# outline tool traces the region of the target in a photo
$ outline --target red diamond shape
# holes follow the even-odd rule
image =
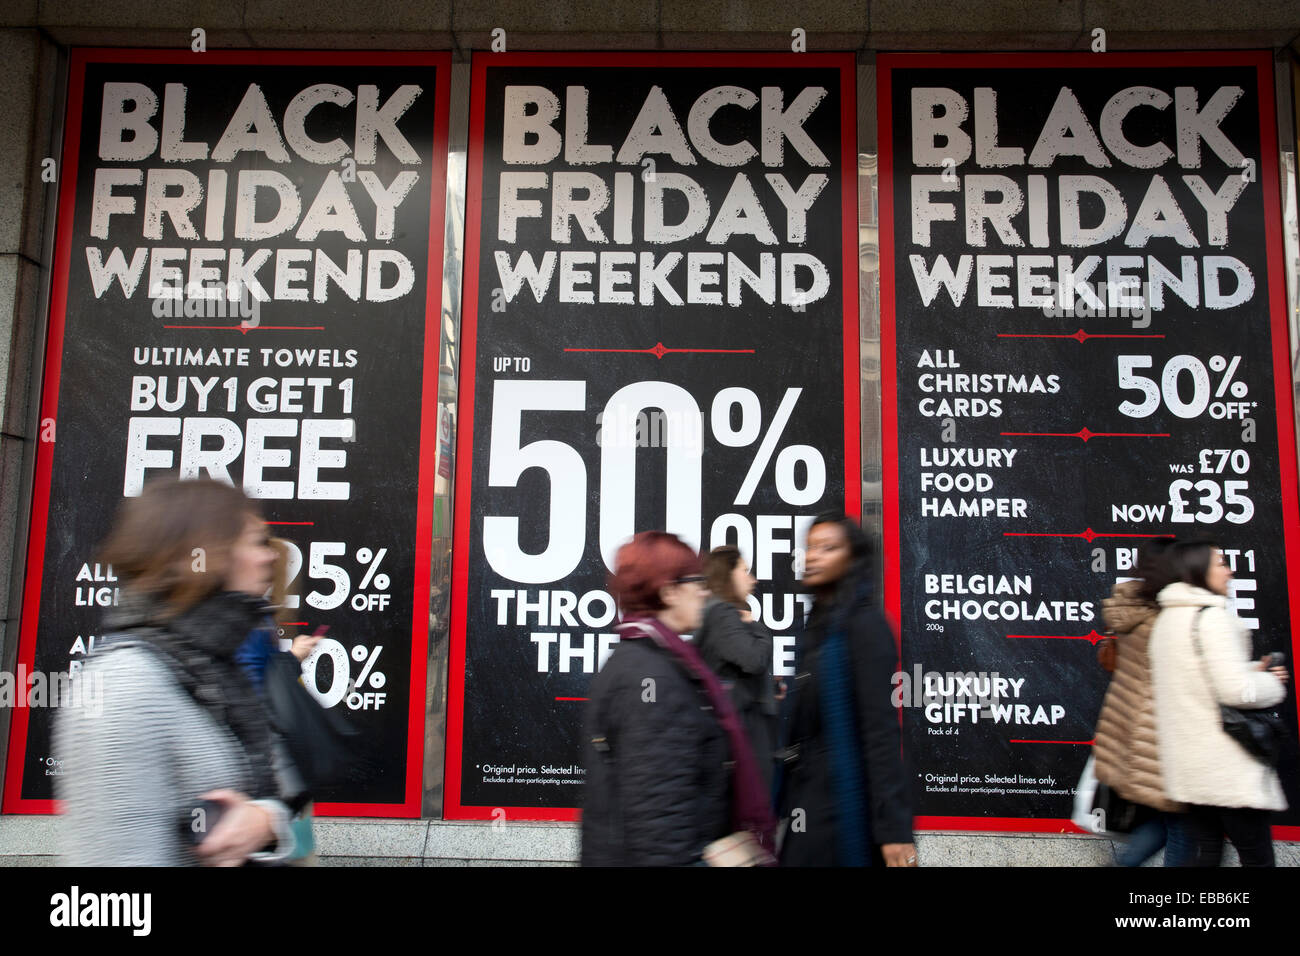
[[[666,354],[667,350],[665,346],[661,342],[657,342],[655,346],[649,351],[659,359],[662,359],[663,355]]]
[[[1081,343],[1085,341],[1090,335],[1080,328],[1073,335],[1074,338]]]
[[[1094,540],[1097,536],[1089,526],[1081,536],[1087,541],[1090,542]]]
[[[1085,425],[1077,434],[1085,443],[1097,433],[1092,433]]]
[[[1087,637],[1094,646],[1099,641],[1105,639],[1105,635],[1100,634],[1093,629],[1089,633]]]

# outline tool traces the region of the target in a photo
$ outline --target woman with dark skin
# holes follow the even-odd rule
[[[803,583],[815,593],[815,606],[800,644],[781,809],[789,823],[781,852],[782,866],[916,866],[918,861],[913,841],[909,786],[901,755],[898,713],[891,704],[892,676],[897,670],[898,652],[890,626],[870,600],[869,543],[860,528],[840,513],[820,516],[810,528],[806,544]]]

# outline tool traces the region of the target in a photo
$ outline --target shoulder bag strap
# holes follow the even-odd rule
[[[1206,605],[1199,608],[1194,616],[1192,626],[1192,640],[1194,649],[1200,663],[1202,672],[1207,682],[1213,700],[1217,703],[1218,700],[1213,681],[1208,671],[1199,638],[1199,621],[1202,614],[1210,606]]]

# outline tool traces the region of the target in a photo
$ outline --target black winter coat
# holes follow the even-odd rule
[[[876,608],[863,604],[853,611],[846,636],[852,668],[858,730],[866,773],[865,790],[870,811],[869,828],[875,857],[884,843],[913,843],[910,786],[900,747],[899,711],[892,706],[893,674],[897,671],[898,653],[890,626]],[[781,852],[782,866],[837,866],[835,826],[836,810],[830,774],[829,743],[822,729],[820,693],[825,677],[821,670],[820,651],[828,632],[829,612],[819,603],[800,642],[800,662],[794,684],[786,777],[781,804],[782,817],[790,818]]]
[[[728,690],[754,754],[764,792],[770,795],[773,781],[777,707],[774,697],[774,683],[772,675],[773,637],[762,623],[744,621],[735,606],[712,597],[707,603],[701,627],[695,632],[693,642],[701,657]]]
[[[587,772],[582,823],[581,863],[585,866],[671,866],[697,863],[708,843],[730,834],[730,758],[727,737],[714,715],[705,687],[650,638],[623,639],[591,685],[584,753]]]

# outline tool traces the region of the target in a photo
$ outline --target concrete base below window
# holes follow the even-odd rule
[[[579,855],[579,828],[572,824],[512,823],[496,826],[479,822],[338,820],[317,820],[315,832],[321,866],[575,866]],[[1106,838],[1075,835],[1016,835],[939,831],[917,835],[918,854],[924,866],[1112,866],[1123,844]],[[47,866],[55,864],[56,817],[10,815],[0,817],[0,866]],[[1274,843],[1278,866],[1300,867],[1300,843]],[[1236,852],[1230,846],[1225,853],[1225,865],[1237,865]],[[1162,857],[1158,854],[1149,865],[1161,865]]]

